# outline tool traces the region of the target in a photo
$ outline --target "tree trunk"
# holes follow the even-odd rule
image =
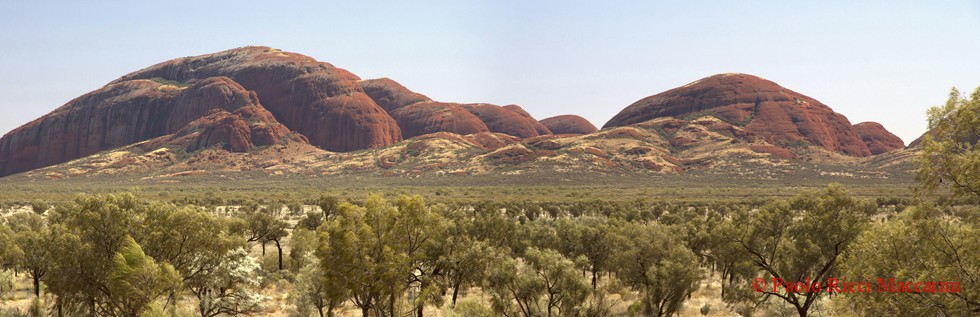
[[[262,256],[265,256],[266,252],[266,241],[262,241],[261,246]]]
[[[283,254],[281,246],[279,240],[274,240],[276,244],[276,246],[278,250],[278,268],[280,271],[283,270]]]
[[[317,309],[319,317],[324,317],[323,307],[317,307]]]
[[[395,315],[395,306],[394,308],[395,302],[395,298],[394,289],[392,289],[389,298],[389,312],[390,316],[394,317]]]
[[[417,308],[417,312],[416,316],[419,317],[424,317],[423,311],[424,307],[424,303],[423,305],[421,305]]]
[[[592,278],[591,282],[592,284],[593,290],[596,290],[597,288],[597,280],[598,270],[597,270],[594,265],[591,271],[592,271]]]
[[[39,286],[40,277],[36,274],[32,274],[33,280],[34,292],[35,296],[39,298],[40,297]]]
[[[455,307],[459,290],[460,285],[458,284],[456,285],[455,285],[452,296],[452,306]]]
[[[362,313],[362,317],[370,317],[369,314],[369,310],[368,306],[363,306],[361,307]]]

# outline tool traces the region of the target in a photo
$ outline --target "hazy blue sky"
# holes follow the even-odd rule
[[[209,53],[246,45],[264,45],[305,54],[348,70],[364,78],[389,77],[418,92],[443,101],[519,104],[539,119],[565,113],[580,114],[599,126],[635,100],[717,73],[740,72],[755,74],[820,100],[854,122],[877,120],[908,142],[924,132],[926,107],[943,103],[953,85],[969,92],[980,85],[980,1],[607,1],[403,1],[386,3],[357,1],[280,4],[269,1],[1,1],[0,10],[0,134],[28,122],[79,96],[127,73],[172,58]]]

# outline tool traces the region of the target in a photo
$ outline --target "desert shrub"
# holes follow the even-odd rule
[[[19,317],[28,317],[28,314],[19,309],[14,308],[10,307],[8,308],[4,307],[0,307],[0,316]]]
[[[447,314],[448,317],[483,317],[496,316],[487,304],[483,303],[476,299],[467,298],[458,301],[455,307],[450,309]]]
[[[287,204],[287,207],[291,216],[297,216],[302,215],[303,211],[303,205],[298,202],[291,202]]]
[[[278,254],[274,252],[270,252],[260,258],[260,267],[266,278],[263,284],[263,286],[269,285],[269,283],[275,282],[281,279],[289,278],[290,276],[287,270],[280,271],[278,267]],[[294,267],[291,257],[283,257],[283,261],[284,267]]]
[[[739,305],[735,308],[735,312],[740,315],[744,317],[752,317],[754,314],[754,308],[750,305],[744,304],[746,305]]]
[[[40,200],[35,200],[31,202],[31,208],[34,213],[38,214],[42,214],[47,210],[50,208],[50,204],[44,201]]]
[[[46,311],[43,304],[38,297],[34,297],[32,300],[27,312],[28,316],[33,317],[41,317],[46,316]]]
[[[6,299],[9,293],[11,293],[14,289],[14,281],[13,276],[11,272],[7,270],[2,270],[0,273],[0,302]]]

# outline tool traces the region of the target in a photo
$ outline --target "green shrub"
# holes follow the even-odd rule
[[[34,213],[38,214],[42,214],[50,208],[50,204],[44,201],[40,200],[35,200],[31,202],[31,208]]]
[[[752,306],[748,305],[739,305],[735,310],[736,313],[744,317],[749,317],[753,316],[754,312],[754,308]]]
[[[455,307],[451,308],[448,312],[446,316],[451,317],[484,317],[495,316],[489,306],[475,299],[465,298],[458,301]]]
[[[31,303],[27,314],[31,317],[41,317],[46,316],[46,312],[44,306],[38,297],[34,297]]]
[[[6,299],[9,293],[11,293],[14,289],[14,282],[12,272],[5,270],[0,271],[0,302]],[[0,314],[0,316],[5,316],[7,315]]]
[[[28,317],[28,314],[24,312],[19,309],[13,308],[6,308],[0,307],[0,316],[19,317]]]

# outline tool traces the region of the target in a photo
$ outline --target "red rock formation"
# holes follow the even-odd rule
[[[788,150],[784,148],[771,145],[750,145],[749,148],[754,151],[758,153],[767,153],[779,157],[789,159],[793,159],[797,158],[795,154]]]
[[[722,74],[705,78],[681,87],[642,99],[627,107],[605,124],[604,128],[630,125],[656,118],[669,116],[682,118],[710,114],[736,126],[744,126],[747,133],[766,139],[773,144],[791,146],[803,141],[831,150],[855,156],[868,156],[872,153],[854,130],[847,118],[816,100],[780,86],[772,82],[755,76],[743,74]]]
[[[312,144],[331,151],[345,151],[386,146],[401,140],[401,132],[396,122],[363,91],[358,77],[345,70],[300,54],[284,52],[266,47],[244,47],[217,53],[171,60],[124,76],[112,84],[138,79],[162,78],[183,83],[214,76],[224,76],[230,78],[248,90],[255,91],[263,106],[281,122],[292,130],[306,136]]]
[[[486,150],[491,151],[513,144],[519,143],[520,139],[513,136],[497,133],[486,132],[469,135],[466,138],[479,145]]]
[[[301,133],[315,145],[332,151],[345,151],[390,145],[401,140],[401,131],[396,122],[363,91],[358,77],[344,70],[300,54],[288,53],[265,47],[245,47],[217,53],[171,60],[124,76],[97,90],[76,99],[45,116],[12,131],[0,139],[0,176],[59,163],[109,149],[173,133],[217,107],[231,112],[243,106],[260,104],[291,130]]]
[[[226,77],[213,77],[197,81],[190,85],[178,84],[157,79],[123,81],[111,84],[75,99],[45,116],[11,131],[0,139],[0,176],[64,162],[114,148],[173,133],[189,123],[216,108],[232,111],[247,106],[255,106],[259,104],[257,96]]]
[[[479,118],[484,122],[491,132],[503,133],[521,138],[527,138],[540,135],[535,128],[525,117],[513,111],[505,109],[499,106],[488,104],[467,104],[462,107]]]
[[[402,135],[414,136],[435,132],[451,132],[461,134],[502,133],[524,138],[551,134],[548,128],[517,106],[500,107],[486,104],[462,105],[435,102],[387,78],[364,81],[347,71],[303,55],[265,47],[244,47],[216,53],[170,60],[126,75],[97,90],[76,99],[45,116],[12,131],[0,139],[0,176],[60,163],[106,150],[181,132],[168,141],[191,142],[191,150],[223,143],[232,151],[248,151],[252,146],[276,142],[286,134],[297,133],[314,145],[332,151],[347,151],[386,146],[402,140]],[[257,126],[246,113],[235,112],[246,107],[257,107],[253,114],[261,117]],[[194,140],[188,141],[188,131],[194,131]],[[193,127],[184,127],[193,121]]]
[[[381,78],[377,79],[363,80],[359,83],[368,96],[383,109],[390,113],[395,110],[413,104],[426,101],[431,101],[431,99],[424,95],[412,91],[391,79],[387,78]]]
[[[304,136],[289,131],[285,126],[276,121],[272,114],[260,106],[255,105],[241,108],[232,112],[222,109],[212,109],[209,114],[190,123],[175,133],[170,135],[160,137],[147,142],[140,147],[146,150],[151,150],[166,145],[179,145],[189,152],[220,145],[226,150],[234,152],[249,152],[256,146],[267,146],[287,142],[295,142],[308,143]]]
[[[517,105],[507,105],[502,107],[503,108],[514,112],[520,115],[525,118],[528,122],[530,124],[535,128],[536,132],[540,135],[549,135],[553,133],[547,127],[535,119],[527,112],[521,107]]]
[[[539,121],[544,125],[552,132],[555,134],[587,134],[596,132],[598,129],[586,119],[577,115],[561,115],[548,118]]]
[[[880,124],[876,122],[864,122],[853,125],[854,129],[867,146],[871,153],[875,155],[905,148],[904,142],[898,137],[888,131]]]
[[[445,103],[429,101],[410,105],[398,109],[391,112],[391,116],[395,118],[402,131],[404,137],[409,138],[421,135],[438,132],[450,132],[464,135],[490,131],[487,125],[477,117],[458,104]]]

